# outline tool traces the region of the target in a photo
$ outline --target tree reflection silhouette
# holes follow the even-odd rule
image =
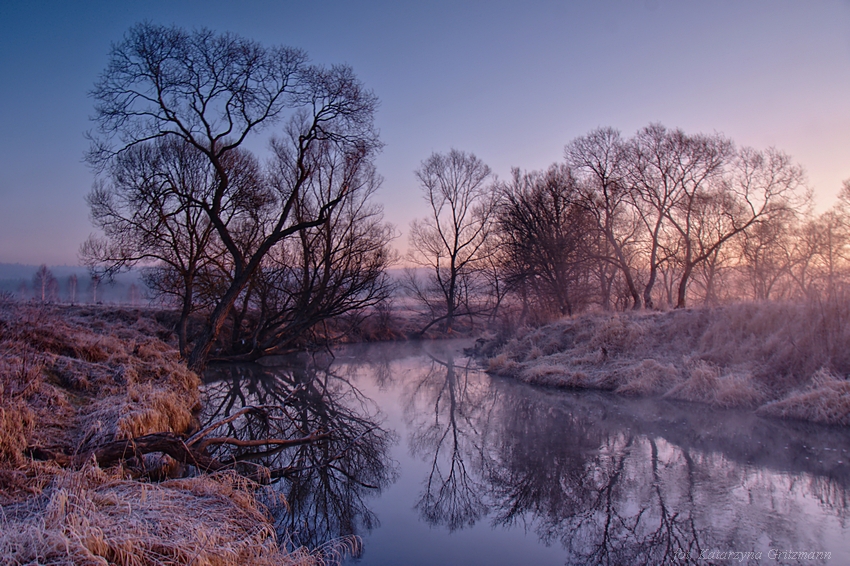
[[[574,396],[545,392],[491,378],[448,355],[428,355],[425,370],[414,378],[405,394],[411,453],[430,463],[416,507],[424,522],[452,530],[471,526],[488,516],[492,526],[523,527],[534,531],[545,544],[560,544],[567,552],[567,564],[687,564],[696,562],[703,552],[713,549],[753,551],[765,531],[794,547],[817,546],[817,531],[794,530],[784,518],[802,513],[805,505],[799,498],[816,498],[842,521],[846,511],[847,478],[798,475],[791,449],[769,460],[772,466],[789,466],[788,474],[748,464],[755,458],[766,458],[767,428],[746,439],[706,435],[704,418],[718,418],[718,414],[690,416],[688,407],[678,409],[687,416],[669,412],[643,414],[610,397]],[[749,497],[749,506],[735,498]]]
[[[492,400],[487,398],[487,390],[470,384],[470,365],[456,367],[452,354],[448,353],[443,360],[429,354],[430,368],[416,379],[409,395],[408,407],[421,404],[431,407],[429,411],[409,411],[413,431],[410,438],[411,452],[427,459],[430,464],[430,470],[424,484],[424,489],[415,506],[426,522],[432,525],[445,525],[451,531],[472,525],[488,512],[488,508],[484,501],[487,490],[472,469],[480,455],[483,431],[477,426],[484,422]]]
[[[794,475],[780,474],[735,461],[717,447],[729,445],[726,439],[703,440],[702,449],[695,454],[689,446],[674,444],[655,432],[652,418],[642,421],[618,410],[612,398],[559,398],[534,391],[519,392],[516,387],[498,387],[506,392],[499,395],[498,410],[492,413],[490,445],[485,447],[485,470],[493,523],[510,527],[518,523],[534,530],[547,545],[558,541],[567,551],[567,564],[694,564],[704,551],[712,549],[751,551],[765,533],[794,547],[817,547],[817,531],[792,531],[784,517],[802,514],[803,508],[797,497],[818,497],[822,504],[844,501],[847,483],[822,479],[816,483],[789,480]],[[733,502],[745,489],[749,505]],[[845,512],[843,503],[829,510],[841,518]],[[678,430],[673,436],[680,436],[687,431]],[[832,486],[825,490],[824,481]]]
[[[278,485],[291,507],[291,514],[279,514],[280,525],[296,533],[296,543],[315,546],[335,537],[371,529],[377,522],[367,500],[394,480],[395,469],[387,454],[394,436],[379,426],[376,407],[354,384],[370,382],[390,404],[396,390],[403,405],[411,457],[426,463],[414,509],[425,523],[453,532],[485,521],[497,527],[528,529],[546,544],[562,547],[569,564],[680,564],[696,562],[705,550],[766,551],[768,543],[793,548],[825,548],[822,532],[846,527],[850,473],[843,462],[850,449],[850,438],[844,430],[802,428],[798,425],[654,400],[632,400],[600,394],[540,390],[487,375],[470,365],[470,360],[446,353],[403,353],[397,345],[385,350],[374,347],[365,355],[346,354],[331,364],[305,358],[285,369],[254,366],[224,366],[207,383],[207,422],[254,404],[281,406],[271,419],[252,413],[227,425],[234,437],[259,438],[270,434],[292,438],[324,430],[333,433],[327,441],[279,450],[271,449],[257,459],[284,480]],[[258,456],[232,450],[236,458]],[[795,517],[806,518],[802,529]]]
[[[262,465],[270,471],[272,479],[284,478],[275,487],[286,499],[288,510],[280,507],[274,511],[279,528],[287,531],[293,545],[315,547],[335,538],[371,529],[378,523],[365,498],[378,493],[393,481],[396,471],[387,454],[395,436],[377,424],[377,410],[351,381],[332,371],[328,361],[309,357],[288,360],[288,365],[270,368],[252,364],[235,364],[211,368],[207,373],[203,419],[207,423],[214,422],[247,406],[273,407],[274,411],[248,413],[225,425],[229,435],[237,439],[296,438],[315,432],[328,432],[330,438],[294,447],[269,449],[259,452],[231,447],[220,448],[237,461]]]

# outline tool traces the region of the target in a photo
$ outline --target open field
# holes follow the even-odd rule
[[[609,390],[625,395],[654,395],[724,407],[752,408],[764,416],[792,418],[824,423],[850,425],[850,306],[844,303],[764,303],[735,304],[714,308],[615,314],[591,314],[559,321],[540,328],[526,329],[507,341],[495,339],[482,345],[479,353],[485,357],[488,371],[533,384],[559,387]]]

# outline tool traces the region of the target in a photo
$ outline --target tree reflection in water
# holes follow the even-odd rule
[[[780,470],[752,465],[753,454],[744,453],[727,438],[704,439],[699,451],[684,443],[676,445],[654,430],[653,420],[613,411],[618,402],[609,397],[562,397],[558,403],[552,396],[533,391],[500,396],[498,423],[501,432],[490,435],[496,442],[488,447],[486,465],[494,524],[509,525],[519,522],[532,527],[546,544],[558,541],[567,549],[570,563],[605,564],[663,564],[692,563],[701,553],[712,549],[767,552],[771,542],[782,547],[825,549],[819,528],[797,529],[794,517],[808,516],[804,500],[818,500],[822,510],[843,524],[847,517],[847,478],[781,471],[793,466],[793,458],[775,458],[771,464]],[[680,438],[694,432],[689,421],[680,420],[669,436]],[[783,424],[774,423],[773,435],[793,444],[792,431]],[[764,441],[755,436],[749,439],[755,452]]]
[[[280,514],[281,526],[297,533],[296,543],[314,546],[341,535],[366,532],[378,523],[368,499],[395,480],[395,468],[388,455],[394,435],[381,427],[405,429],[420,488],[412,508],[389,503],[394,513],[415,513],[426,524],[453,532],[483,523],[502,528],[522,528],[535,533],[544,544],[564,548],[568,564],[671,564],[696,562],[702,551],[762,551],[774,548],[829,550],[847,544],[850,435],[844,430],[766,420],[742,413],[717,411],[660,400],[631,400],[603,394],[540,390],[486,375],[446,346],[430,344],[427,351],[409,351],[413,346],[372,347],[365,356],[356,348],[342,350],[332,364],[305,358],[286,369],[227,365],[208,375],[205,419],[210,422],[250,404],[280,405],[282,418],[271,420],[248,414],[228,425],[238,438],[259,438],[270,434],[292,438],[324,430],[333,432],[330,440],[263,454],[259,461],[284,479],[278,486],[291,506],[291,514]],[[403,416],[387,425],[378,423],[377,410],[367,394],[403,405]]]
[[[259,453],[232,447],[221,447],[238,460],[262,465],[269,469],[276,484],[276,488],[284,497],[288,507],[274,510],[279,529],[288,532],[294,545],[313,548],[341,536],[359,534],[374,527],[378,521],[365,500],[377,494],[394,480],[395,468],[387,453],[395,437],[378,424],[377,409],[350,380],[331,370],[329,361],[311,357],[286,359],[286,365],[270,368],[252,364],[221,365],[209,369],[206,374],[202,420],[204,424],[217,421],[247,406],[263,406],[276,407],[269,418],[262,414],[248,413],[225,425],[230,436],[245,440],[272,438],[299,438],[315,432],[328,432],[329,438],[295,447],[269,449]]]
[[[484,501],[486,489],[472,469],[481,453],[484,433],[478,426],[488,421],[486,415],[492,405],[487,398],[488,391],[477,380],[471,383],[469,360],[465,359],[466,365],[456,366],[453,355],[449,352],[440,358],[428,353],[428,370],[412,383],[407,412],[411,428],[410,444],[412,453],[429,461],[430,471],[424,484],[424,490],[416,505],[423,518],[431,525],[446,525],[450,531],[475,524],[488,509]]]
[[[586,414],[562,412],[519,397],[502,407],[503,434],[493,436],[501,440],[490,448],[487,470],[492,495],[494,523],[507,526],[519,521],[533,527],[546,544],[558,541],[569,551],[570,561],[591,564],[653,564],[686,562],[688,556],[698,557],[704,541],[695,526],[692,513],[693,481],[691,462],[686,454],[681,462],[660,461],[657,440],[637,436],[627,430],[610,430],[604,424],[604,411],[590,411]]]
[[[823,510],[843,524],[847,517],[848,474],[819,475],[800,471],[793,454],[809,436],[795,436],[794,425],[747,417],[754,423],[738,439],[734,430],[717,431],[717,412],[667,403],[659,416],[611,396],[542,391],[489,377],[449,354],[423,356],[426,368],[408,382],[404,395],[411,453],[431,464],[415,509],[428,524],[445,526],[449,531],[471,526],[486,516],[493,526],[532,528],[544,544],[560,544],[567,552],[567,564],[688,564],[711,550],[766,551],[772,547],[826,549],[818,528],[796,530],[793,517],[806,516],[806,501],[817,500]],[[846,434],[838,432],[824,444],[837,440],[850,449]]]

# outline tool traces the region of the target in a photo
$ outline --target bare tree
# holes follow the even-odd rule
[[[216,34],[208,30],[189,32],[145,23],[132,28],[123,41],[113,47],[108,66],[93,90],[98,127],[88,159],[101,172],[130,150],[162,138],[177,139],[199,151],[215,173],[215,184],[206,192],[193,199],[192,206],[202,211],[226,254],[220,264],[230,273],[188,355],[190,367],[202,368],[233,307],[272,249],[300,231],[326,223],[329,214],[350,192],[345,185],[309,218],[298,218],[294,212],[302,191],[313,175],[308,157],[318,142],[333,144],[350,159],[371,161],[380,145],[372,122],[377,99],[361,85],[348,66],[325,68],[309,65],[303,51],[281,47],[268,48],[233,34]],[[271,205],[260,215],[248,211],[230,219],[224,207],[234,192],[228,160],[244,143],[270,125],[286,121],[288,151],[293,172],[284,186],[273,186]],[[245,234],[251,234],[251,246],[243,246]]]
[[[77,293],[78,279],[77,275],[72,273],[68,278],[68,285],[67,283],[68,291],[68,298],[70,303],[72,304],[76,303]]]
[[[790,204],[801,199],[801,190],[805,188],[803,171],[787,155],[772,149],[763,152],[744,147],[730,156],[731,142],[716,137],[708,138],[691,138],[696,147],[692,151],[703,164],[696,168],[682,184],[675,204],[667,213],[667,218],[682,238],[682,272],[677,291],[677,307],[685,307],[688,282],[695,267],[707,260],[731,239],[774,216],[786,213]],[[715,162],[721,169],[722,176],[714,176]],[[724,159],[729,162],[728,170],[725,166]]]
[[[295,207],[295,218],[310,218],[340,192],[343,186],[348,187],[348,196],[328,214],[325,223],[301,231],[298,236],[272,250],[233,310],[233,350],[250,359],[286,350],[331,319],[341,321],[344,315],[355,315],[388,299],[392,287],[384,272],[395,258],[388,245],[395,236],[394,228],[383,221],[383,210],[370,202],[381,181],[372,162],[349,159],[329,146],[311,156],[314,174]],[[287,175],[286,159],[280,156],[278,175]],[[246,316],[251,309],[259,319],[250,324]],[[341,328],[337,325],[339,332],[352,331],[351,327]],[[361,318],[354,316],[351,324],[356,325]]]
[[[131,306],[136,307],[139,303],[141,299],[141,295],[140,291],[138,287],[135,283],[131,283],[128,289],[127,296],[127,301]]]
[[[412,276],[408,282],[410,289],[430,311],[431,319],[425,329],[438,322],[444,323],[445,332],[451,332],[458,316],[479,314],[470,304],[475,273],[487,249],[486,243],[491,236],[495,206],[494,194],[487,182],[491,174],[490,168],[473,154],[453,149],[447,154],[433,153],[415,172],[429,207],[429,217],[414,221],[411,226],[409,259],[430,272],[424,285]]]
[[[691,260],[694,253],[691,235],[695,208],[703,202],[704,191],[721,173],[723,166],[733,149],[731,142],[720,136],[689,136],[680,130],[669,130],[659,124],[653,124],[640,130],[630,144],[630,180],[634,202],[645,229],[647,244],[646,260],[648,272],[644,293],[644,303],[648,308],[653,306],[652,291],[661,267],[675,253],[683,254],[685,274],[682,281],[686,285],[694,265]],[[678,233],[670,240],[671,234],[664,232],[669,228]],[[682,298],[679,306],[685,306]],[[684,244],[682,253],[678,248]]]
[[[98,290],[102,281],[102,277],[96,272],[90,270],[90,276],[89,289],[91,293],[92,301],[93,304],[99,304],[98,294]]]
[[[848,248],[849,234],[847,219],[839,205],[821,215],[809,223],[799,236],[801,252],[798,266],[794,271],[796,279],[805,296],[833,296],[840,286],[848,280],[848,260],[850,256]]]
[[[45,264],[42,264],[35,273],[32,284],[35,296],[40,298],[41,303],[57,300],[59,288],[57,280]]]
[[[736,243],[736,251],[746,283],[750,290],[752,298],[756,300],[766,300],[789,294],[788,285],[783,285],[783,281],[793,278],[795,271],[799,272],[804,280],[808,279],[807,266],[814,252],[804,252],[809,232],[790,209],[787,214],[778,214],[755,225],[741,234]]]
[[[554,165],[543,173],[521,173],[514,169],[512,181],[501,185],[502,202],[498,216],[500,232],[507,250],[509,279],[527,300],[531,294],[537,295],[540,306],[546,311],[570,315],[581,305],[586,304],[592,263],[595,258],[595,237],[597,226],[591,214],[579,202],[581,197],[570,169],[565,165]]]
[[[634,309],[640,309],[642,304],[632,263],[638,230],[638,218],[632,202],[627,179],[629,165],[627,147],[619,132],[611,128],[600,128],[569,143],[564,150],[567,163],[577,176],[582,205],[592,216],[600,233],[604,236],[609,252],[600,259],[616,266],[622,274]]]

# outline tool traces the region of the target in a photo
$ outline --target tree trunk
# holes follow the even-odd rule
[[[688,281],[693,269],[693,265],[689,263],[685,265],[685,268],[678,287],[677,301],[676,308],[686,308],[686,296]]]

